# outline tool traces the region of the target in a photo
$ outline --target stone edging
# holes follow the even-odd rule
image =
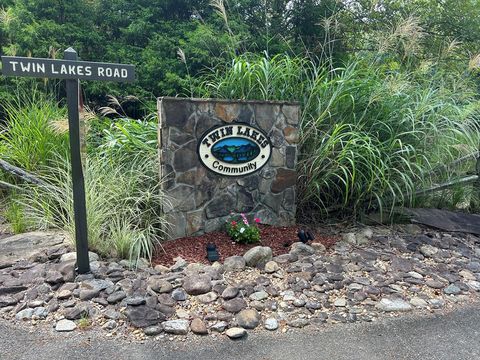
[[[245,331],[258,328],[285,332],[291,329],[341,322],[374,321],[381,316],[420,309],[432,311],[475,298],[480,290],[480,239],[470,235],[458,235],[442,234],[430,231],[414,234],[385,234],[383,229],[368,229],[355,234],[345,234],[344,239],[328,251],[320,244],[293,243],[290,253],[272,258],[271,248],[255,247],[243,255],[227,258],[223,264],[208,265],[193,263],[189,264],[181,258],[170,268],[159,265],[152,268],[142,263],[137,271],[129,269],[129,261],[100,261],[95,254],[91,254],[92,274],[74,276],[75,253],[68,253],[65,246],[55,247],[27,261],[21,261],[0,270],[0,316],[11,321],[36,325],[49,322],[58,331],[73,331],[80,327],[97,326],[102,328],[108,336],[129,333],[141,339],[147,336],[224,334],[232,338],[244,336]]]

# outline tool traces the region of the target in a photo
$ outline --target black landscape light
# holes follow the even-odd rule
[[[299,239],[302,243],[306,243],[308,240],[307,236],[304,230],[302,229],[300,229],[297,234],[297,235]]]
[[[209,243],[211,244],[207,244],[206,251],[207,249],[207,258],[210,262],[214,262],[219,260],[219,254],[215,244]]]
[[[300,229],[297,234],[297,235],[299,239],[302,243],[306,243],[315,239],[314,235],[309,231],[306,231],[302,229]]]

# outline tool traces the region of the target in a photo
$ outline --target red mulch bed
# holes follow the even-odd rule
[[[261,239],[260,243],[250,244],[240,244],[233,242],[226,232],[216,232],[205,234],[200,236],[186,237],[161,243],[163,247],[158,247],[153,259],[153,263],[168,266],[176,263],[173,259],[179,256],[188,261],[208,264],[206,257],[206,244],[213,243],[216,245],[220,255],[220,262],[228,257],[236,255],[242,255],[249,249],[255,246],[267,246],[272,248],[274,257],[288,252],[291,244],[298,241],[297,233],[299,227],[277,227],[264,225],[260,225]],[[336,236],[328,236],[315,233],[315,242],[319,242],[328,247],[332,246],[338,239]]]

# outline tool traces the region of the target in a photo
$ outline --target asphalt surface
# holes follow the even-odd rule
[[[247,338],[237,341],[233,341],[223,337],[211,338],[192,337],[183,342],[163,340],[150,340],[142,344],[118,339],[106,338],[93,331],[77,331],[66,334],[60,334],[48,329],[39,329],[33,332],[11,325],[0,319],[0,360],[77,360],[140,359],[144,360],[157,359],[210,359],[300,360],[345,359],[371,360],[384,359],[419,359],[426,360],[449,359],[457,360],[468,359],[480,359],[480,305],[479,303],[442,315],[410,315],[397,318],[390,318],[374,323],[326,325],[323,330],[315,331],[305,329],[283,334],[274,334],[263,331],[250,333]]]

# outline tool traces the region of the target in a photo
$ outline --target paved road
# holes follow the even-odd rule
[[[143,344],[110,339],[98,336],[93,332],[77,332],[69,334],[58,334],[48,330],[29,333],[22,329],[15,328],[4,322],[0,322],[0,360],[7,360],[85,360],[134,359],[151,360],[166,359],[170,360],[179,359],[223,359],[288,360],[356,359],[361,360],[394,359],[419,359],[426,360],[449,359],[455,360],[472,359],[480,359],[480,303],[445,315],[421,316],[417,315],[385,320],[379,323],[367,324],[353,324],[329,326],[320,331],[301,330],[290,334],[252,333],[245,340],[233,341],[223,338],[193,338],[183,342],[155,341],[151,340]]]

